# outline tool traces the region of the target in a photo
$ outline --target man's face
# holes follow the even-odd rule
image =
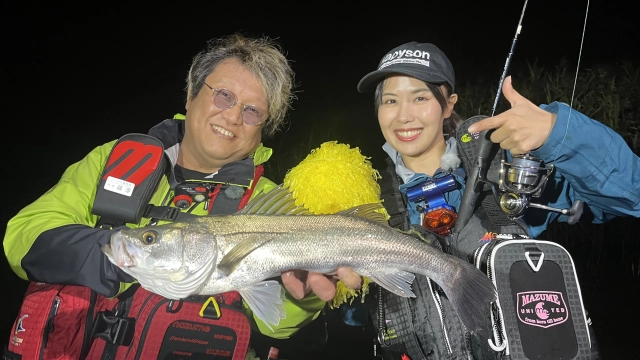
[[[261,131],[264,124],[256,126],[248,125],[243,122],[242,115],[243,105],[251,105],[267,114],[269,109],[266,94],[256,77],[252,74],[235,59],[228,59],[219,64],[213,72],[207,77],[205,82],[212,88],[227,89],[237,96],[238,103],[228,109],[220,109],[212,101],[213,91],[205,84],[193,100],[188,100],[186,104],[186,131],[181,147],[181,165],[187,168],[203,172],[215,172],[224,165],[244,158],[255,150],[261,141]]]

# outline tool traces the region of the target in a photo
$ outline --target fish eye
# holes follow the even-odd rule
[[[147,245],[151,245],[155,243],[158,236],[158,234],[156,231],[150,230],[148,231],[146,231],[142,236],[142,242]]]

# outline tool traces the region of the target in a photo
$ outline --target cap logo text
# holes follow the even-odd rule
[[[430,53],[426,51],[414,50],[399,50],[392,53],[387,54],[382,60],[379,69],[395,64],[402,63],[412,63],[421,65],[429,67],[430,65],[429,58],[430,60]]]

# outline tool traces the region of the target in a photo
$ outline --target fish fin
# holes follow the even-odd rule
[[[486,315],[490,308],[489,304],[497,299],[497,292],[495,286],[489,278],[472,264],[467,262],[461,261],[461,266],[455,268],[455,273],[443,277],[451,280],[437,283],[443,290],[449,299],[466,329],[472,333],[480,329]]]
[[[383,211],[384,209],[381,203],[370,203],[356,206],[337,212],[336,215],[356,216],[364,218],[374,222],[379,223],[385,225],[389,225]]]
[[[411,289],[411,285],[416,276],[412,273],[400,270],[398,270],[391,272],[379,273],[367,276],[372,280],[387,290],[399,296],[406,297],[415,297],[415,295]]]
[[[302,205],[297,205],[294,195],[288,188],[284,188],[282,184],[266,193],[262,192],[257,195],[242,209],[236,214],[287,215],[314,215],[311,211]],[[364,218],[384,225],[388,225],[385,210],[381,203],[371,203],[356,206],[336,213],[336,215],[356,216]]]
[[[282,214],[293,215],[310,215],[312,214],[308,209],[303,206],[296,204],[296,200],[292,192],[281,184],[267,193],[261,192],[248,202],[246,206],[236,213],[239,214],[284,215]]]
[[[252,234],[240,242],[226,253],[217,266],[217,268],[227,276],[232,273],[244,258],[256,249],[273,239],[269,237],[264,237],[259,238],[257,234]]]
[[[247,288],[239,290],[240,294],[249,307],[254,313],[256,317],[263,321],[268,328],[273,331],[272,325],[278,326],[280,319],[286,318],[286,313],[284,307],[285,296],[283,287],[276,280],[266,280]]]

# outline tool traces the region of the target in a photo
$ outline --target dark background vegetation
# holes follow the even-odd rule
[[[146,132],[151,126],[184,110],[184,81],[192,56],[204,47],[208,39],[239,31],[249,35],[266,35],[277,39],[292,61],[299,87],[286,130],[264,143],[275,150],[266,174],[277,182],[313,149],[332,139],[358,147],[379,168],[383,158],[380,135],[370,95],[356,92],[356,84],[363,75],[375,69],[385,52],[407,41],[433,42],[446,52],[454,64],[461,100],[456,110],[464,117],[489,113],[524,2],[501,0],[489,2],[476,1],[403,3],[353,4],[364,12],[347,12],[341,6],[295,9],[225,2],[208,5],[194,2],[181,6],[94,4],[89,8],[6,1],[1,4],[1,68],[3,124],[2,169],[3,206],[0,215],[1,234],[8,219],[57,182],[64,169],[98,145],[130,132]],[[604,359],[627,358],[637,343],[640,253],[637,218],[619,218],[608,224],[554,224],[540,238],[556,241],[567,247],[573,257],[583,289],[584,303],[592,318]],[[639,89],[640,36],[630,5],[619,1],[592,0],[590,6],[573,107],[613,127],[638,154],[640,138]],[[528,4],[510,69],[515,88],[539,104],[559,100],[571,103],[587,1],[531,0]],[[346,327],[331,312],[328,358],[369,359],[371,329]],[[0,342],[7,338],[26,286],[2,259],[0,266],[4,286],[0,324]],[[508,107],[501,101],[499,112]]]

